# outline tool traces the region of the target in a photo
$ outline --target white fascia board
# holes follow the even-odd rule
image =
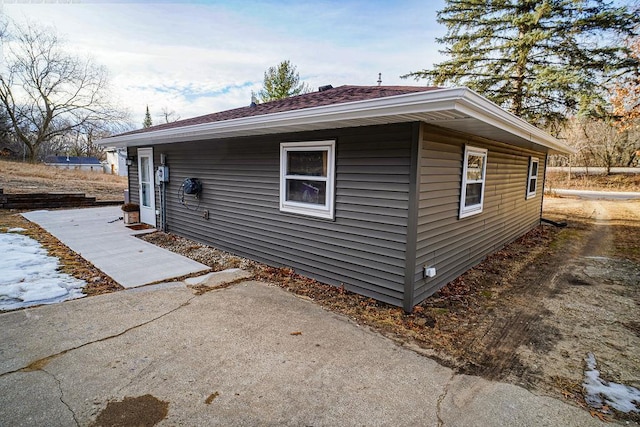
[[[279,132],[330,128],[332,123],[345,122],[357,127],[359,120],[374,119],[388,119],[384,121],[390,123],[406,121],[402,116],[447,111],[458,112],[515,135],[523,139],[560,152],[572,152],[572,149],[539,129],[509,113],[467,88],[447,88],[374,99],[329,105],[194,125],[113,137],[96,141],[101,146],[129,147],[211,139],[222,137],[257,135],[275,130]]]

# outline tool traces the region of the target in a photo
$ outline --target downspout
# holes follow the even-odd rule
[[[417,226],[418,216],[419,184],[420,153],[422,142],[422,129],[423,127],[421,122],[414,122],[412,126],[411,147],[410,151],[411,160],[409,178],[408,209],[405,254],[404,286],[403,299],[403,308],[406,313],[412,313],[414,305],[415,281],[417,239]]]

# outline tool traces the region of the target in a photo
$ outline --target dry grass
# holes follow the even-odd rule
[[[95,197],[99,200],[123,200],[123,191],[127,188],[127,178],[103,173],[74,170],[59,169],[41,164],[34,164],[4,160],[0,160],[0,187],[7,193],[83,193],[88,196]]]
[[[550,190],[557,189],[573,189],[611,191],[640,191],[640,174],[593,175],[577,174],[570,174],[563,172],[549,172],[546,174],[545,187]]]

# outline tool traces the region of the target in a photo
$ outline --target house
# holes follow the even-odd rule
[[[93,157],[60,156],[51,155],[46,157],[44,163],[46,165],[64,169],[70,169],[87,171],[104,172],[104,168],[101,162],[97,158]]]
[[[131,199],[141,204],[141,221],[206,244],[274,266],[290,266],[300,274],[402,307],[407,311],[490,254],[540,223],[545,165],[548,153],[572,153],[568,146],[466,88],[326,86],[316,92],[133,131],[99,141],[104,145],[127,148],[130,161],[129,184]],[[154,171],[158,169],[166,182],[154,183]]]
[[[108,173],[120,176],[127,176],[128,172],[127,163],[126,165],[127,152],[126,148],[120,148],[110,147],[105,149],[106,157],[106,161],[108,169]]]

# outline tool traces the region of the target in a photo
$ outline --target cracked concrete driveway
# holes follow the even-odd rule
[[[109,425],[105,416],[115,402],[156,399],[167,412],[146,414],[149,406],[136,407],[134,414],[124,412],[115,414],[123,425],[157,425],[283,425],[504,426],[529,426],[552,425],[575,426],[602,425],[585,411],[548,397],[538,396],[516,386],[456,374],[438,363],[310,302],[263,283],[250,281],[198,295],[181,283],[145,287],[58,304],[0,314],[0,425],[22,426]],[[138,424],[126,419],[135,415]]]

